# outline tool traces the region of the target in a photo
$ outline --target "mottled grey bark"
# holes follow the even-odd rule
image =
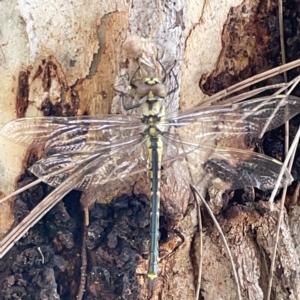
[[[191,107],[207,97],[199,87],[199,81],[208,82],[208,92],[216,92],[219,87],[225,87],[251,75],[254,66],[263,70],[273,65],[268,65],[264,54],[271,34],[265,23],[257,18],[257,1],[251,1],[176,1],[161,1],[162,19],[156,32],[147,40],[159,16],[159,12],[156,1],[90,1],[86,3],[80,0],[67,3],[61,0],[28,2],[2,0],[0,4],[0,72],[1,85],[0,96],[0,126],[19,115],[28,116],[41,115],[40,109],[50,101],[54,106],[58,102],[64,114],[67,108],[74,114],[121,113],[120,98],[113,91],[114,84],[128,79],[128,73],[132,72],[125,60],[122,45],[128,35],[133,34],[145,39],[145,51],[152,42],[158,50],[158,57],[168,70],[176,61],[175,69],[181,88],[167,100],[168,111]],[[152,299],[194,299],[198,267],[198,232],[195,201],[190,196],[188,181],[178,163],[166,171],[162,192],[163,215],[172,217],[169,225],[182,235],[170,237],[170,243],[161,244],[161,260],[157,285]],[[228,211],[226,217],[218,214],[218,219],[224,231],[232,251],[240,281],[243,299],[264,299],[278,213],[277,205],[272,212],[265,203],[251,206],[237,206]],[[201,289],[201,299],[236,299],[236,289],[227,255],[216,231],[208,218],[204,218],[203,267]],[[284,219],[282,227],[273,285],[273,299],[300,299],[299,276],[298,226],[299,214],[297,205]],[[16,177],[23,172],[23,159],[27,150],[0,137],[0,190],[6,195],[14,189]],[[0,223],[1,234],[7,231],[12,222],[10,205],[2,205]],[[146,299],[148,293],[145,279],[146,261],[142,260],[137,269],[137,278],[142,287],[140,299]],[[134,192],[149,194],[149,180],[143,177],[134,187]],[[133,191],[131,186],[116,190],[113,194],[103,195],[102,201],[106,202],[114,196]],[[221,85],[213,81],[223,70],[225,74]]]

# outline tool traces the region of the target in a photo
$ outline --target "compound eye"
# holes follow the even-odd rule
[[[165,98],[167,95],[167,89],[165,85],[163,84],[154,84],[156,85],[152,86],[152,89],[151,89],[154,95],[161,98]]]
[[[141,98],[149,94],[150,90],[154,87],[147,85],[149,84],[147,84],[143,83],[145,84],[140,84],[137,88],[136,92],[139,98]]]

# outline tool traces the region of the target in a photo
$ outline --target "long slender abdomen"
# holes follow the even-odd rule
[[[161,168],[162,146],[162,142],[160,138],[153,138],[153,137],[149,139],[148,144],[149,155],[151,163],[149,172],[152,183],[151,192],[151,208],[150,217],[151,221],[150,254],[148,272],[149,289],[154,290],[155,280],[157,278],[158,268],[158,258],[159,254],[158,250],[159,232],[159,220],[160,198],[160,186]]]

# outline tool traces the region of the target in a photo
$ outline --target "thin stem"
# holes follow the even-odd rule
[[[191,185],[192,189],[195,191],[196,195],[200,198],[202,202],[205,206],[207,210],[218,230],[222,239],[226,250],[228,255],[229,255],[229,259],[232,267],[234,277],[236,285],[238,300],[242,300],[238,276],[236,270],[233,258],[228,244],[222,230],[209,206],[202,195],[200,193],[195,186]]]

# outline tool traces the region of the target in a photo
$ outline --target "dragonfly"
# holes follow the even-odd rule
[[[1,129],[0,134],[11,141],[32,147],[43,148],[43,156],[29,169],[38,179],[34,184],[42,181],[55,188],[45,199],[6,236],[0,242],[0,256],[3,257],[12,246],[57,203],[73,189],[83,191],[86,198],[90,201],[87,205],[89,207],[105,192],[120,186],[130,184],[148,169],[151,185],[150,242],[148,272],[148,289],[153,290],[158,276],[159,250],[159,227],[160,193],[162,166],[167,166],[178,160],[188,157],[195,158],[206,171],[206,178],[216,185],[223,183],[226,188],[235,189],[247,187],[256,187],[262,190],[272,189],[283,166],[281,162],[262,154],[246,150],[219,146],[218,142],[224,139],[250,138],[259,136],[262,132],[271,130],[279,126],[300,112],[300,98],[290,95],[280,95],[263,97],[232,104],[218,105],[207,107],[195,107],[185,111],[166,112],[164,101],[174,90],[168,91],[164,77],[162,80],[155,76],[149,76],[144,78],[142,83],[134,86],[139,101],[136,105],[126,106],[123,93],[122,98],[123,107],[127,110],[138,108],[141,112],[136,115],[107,115],[68,117],[28,117],[14,120],[8,123]],[[293,178],[286,168],[280,185],[290,184]],[[31,184],[7,196],[4,200],[32,186]],[[212,146],[203,142],[204,139],[214,141]],[[199,168],[193,162],[189,165],[195,169]],[[184,135],[180,134],[181,129],[185,130]],[[205,153],[207,159],[201,159]],[[199,177],[195,181],[201,181]]]

